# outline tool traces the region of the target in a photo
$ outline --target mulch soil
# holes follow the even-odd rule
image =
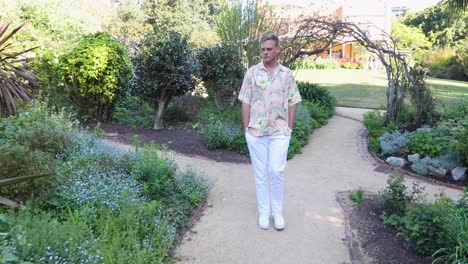
[[[380,217],[382,210],[377,201],[374,195],[365,197],[364,201],[350,210],[350,224],[363,256],[365,263],[374,264],[428,264],[432,263],[432,258],[416,254],[411,248],[409,244],[401,237],[397,235],[396,231],[392,227],[384,225]]]
[[[108,123],[99,125],[105,132],[105,137],[112,140],[126,144],[134,144],[136,135],[138,138],[138,142],[143,144],[153,142],[159,145],[165,145],[169,149],[181,154],[193,157],[209,159],[222,162],[241,163],[250,163],[250,158],[246,156],[230,151],[222,149],[208,150],[205,145],[203,136],[195,130],[191,128],[187,128],[182,125],[172,127],[168,129],[159,130],[140,128],[135,128],[125,125]],[[90,130],[97,126],[94,124],[89,124],[85,126]]]

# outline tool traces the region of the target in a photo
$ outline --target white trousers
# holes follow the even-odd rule
[[[288,149],[291,136],[280,135],[278,136],[269,136],[257,137],[250,135],[247,131],[246,135],[246,139],[254,172],[256,189],[256,193],[258,213],[261,215],[271,215],[270,207],[274,215],[276,213],[282,213],[283,209],[284,189],[284,176],[283,172],[285,168],[286,164]]]

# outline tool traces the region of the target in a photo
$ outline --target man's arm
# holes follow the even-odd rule
[[[243,126],[243,132],[245,133],[248,127],[249,122],[250,118],[250,104],[243,102],[242,105],[241,110]]]
[[[288,125],[291,130],[292,131],[294,127],[294,123],[296,110],[296,104],[289,106],[288,111]]]

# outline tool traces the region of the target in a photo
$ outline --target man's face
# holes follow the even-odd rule
[[[261,43],[261,55],[264,63],[269,63],[277,60],[277,55],[278,55],[280,51],[280,47],[275,45],[275,41],[273,40],[267,40]]]

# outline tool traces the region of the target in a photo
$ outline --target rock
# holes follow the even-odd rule
[[[434,167],[430,165],[428,165],[429,174],[435,176],[439,178],[445,177],[447,170],[443,168],[439,167]]]
[[[466,172],[468,168],[468,167],[455,167],[451,172],[452,178],[456,181],[465,181],[466,179]]]
[[[386,162],[390,165],[394,167],[403,167],[405,164],[405,159],[397,157],[388,157],[386,160]]]
[[[420,154],[416,154],[418,153],[412,155],[408,155],[408,160],[413,163],[420,160]]]

